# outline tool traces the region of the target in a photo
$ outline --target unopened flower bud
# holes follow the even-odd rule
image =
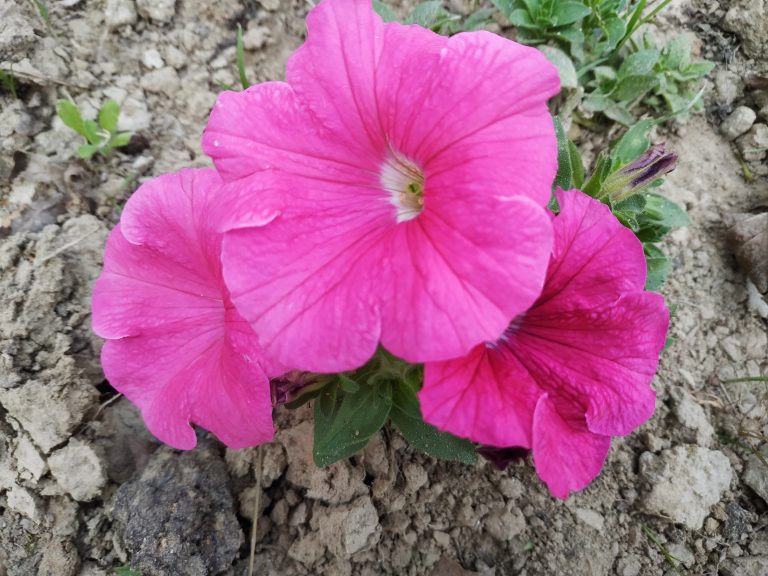
[[[621,201],[641,191],[658,179],[674,170],[677,164],[678,158],[676,153],[667,151],[664,145],[660,144],[652,147],[637,159],[606,178],[602,188],[602,197],[609,197],[615,202]]]

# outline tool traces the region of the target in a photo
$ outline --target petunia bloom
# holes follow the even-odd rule
[[[242,196],[278,216],[266,226],[256,227],[248,217],[234,223],[223,244],[224,274],[235,305],[258,333],[263,347],[286,365],[314,372],[337,372],[359,367],[373,354],[379,342],[392,353],[411,362],[439,360],[464,354],[474,346],[501,334],[510,319],[529,307],[541,292],[551,245],[551,225],[545,209],[556,170],[556,140],[546,101],[560,89],[556,70],[540,52],[487,32],[463,33],[447,38],[417,26],[382,22],[368,0],[324,0],[307,16],[308,38],[287,63],[286,82],[266,82],[243,91],[221,93],[203,136],[203,147],[225,180],[235,182]],[[273,179],[270,188],[260,184],[266,175]]]
[[[96,334],[107,339],[102,352],[102,366],[109,383],[140,408],[148,428],[160,440],[179,449],[193,449],[197,438],[190,421],[211,431],[229,447],[239,448],[269,441],[273,436],[269,381],[259,361],[263,361],[256,336],[232,304],[222,278],[220,255],[222,236],[218,229],[225,216],[220,197],[221,181],[214,170],[199,169],[165,175],[143,184],[126,203],[120,222],[110,234],[105,252],[103,272],[95,284],[93,296],[93,327]]]
[[[557,192],[561,213],[553,219],[554,247],[543,293],[531,309],[513,321],[500,339],[478,346],[462,358],[425,365],[425,382],[419,396],[425,420],[442,429],[490,446],[531,449],[536,470],[554,495],[562,499],[586,486],[600,471],[608,452],[612,436],[628,434],[652,416],[656,395],[649,385],[656,370],[668,327],[669,315],[661,295],[644,291],[646,268],[642,245],[630,230],[621,225],[606,206],[579,191]]]

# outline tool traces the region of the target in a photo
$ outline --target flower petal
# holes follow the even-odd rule
[[[373,291],[380,264],[373,246],[380,235],[375,214],[358,222],[347,222],[339,216],[325,223],[308,217],[303,227],[294,223],[294,219],[279,218],[266,227],[234,230],[225,235],[222,257],[225,276],[234,304],[256,331],[267,354],[278,358],[284,365],[313,372],[333,372],[354,369],[365,363],[375,352],[380,333],[379,305]]]
[[[570,309],[583,309],[612,303],[622,294],[642,291],[645,285],[646,265],[642,245],[633,232],[621,224],[612,214],[607,206],[577,190],[567,191],[557,190],[557,197],[561,210],[555,221],[554,229],[555,239],[551,263],[542,295],[536,305],[537,309],[552,310],[556,313]]]
[[[598,475],[604,463],[610,448],[611,441],[610,437],[592,433],[587,428],[583,419],[572,413],[568,415],[568,407],[556,406],[546,393],[540,397],[536,405],[533,420],[533,458],[538,475],[547,485],[551,493],[558,498],[566,499],[570,492],[582,490]]]
[[[431,198],[432,204],[417,218],[396,227],[389,237],[379,288],[382,292],[382,344],[392,353],[410,362],[436,361],[459,356],[481,342],[495,340],[506,328],[510,319],[528,308],[541,292],[550,251],[551,224],[545,211],[524,196],[504,200],[488,195],[466,196],[446,183],[441,195]]]
[[[162,333],[171,325],[193,317],[202,325],[215,325],[224,321],[222,294],[214,279],[207,276],[207,269],[199,270],[169,257],[151,248],[136,246],[125,239],[120,224],[110,234],[105,252],[104,270],[94,286],[92,308],[92,321],[94,332],[104,338],[117,338],[148,333]],[[179,239],[178,248],[185,253],[183,258],[190,262],[200,255],[200,251],[183,242]],[[202,260],[203,267],[208,265]]]
[[[232,448],[262,443],[272,438],[270,388],[261,361],[274,371],[278,365],[263,356],[255,334],[233,307],[223,282],[220,260],[221,236],[219,230],[227,208],[220,181],[213,170],[189,170],[156,178],[143,185],[128,202],[121,223],[112,232],[107,243],[104,271],[94,287],[93,323],[96,333],[110,339],[103,348],[102,363],[109,382],[141,408],[148,427],[160,439],[177,448],[192,449],[197,439],[190,422],[206,427]]]
[[[425,364],[424,385],[418,394],[424,419],[441,430],[485,444],[496,446],[517,446],[529,449],[532,445],[531,433],[533,413],[538,398],[541,393],[524,369],[512,355],[500,349],[490,348],[483,345],[475,347],[465,358]]]
[[[585,410],[590,430],[597,433],[615,435],[627,434],[652,416],[656,395],[649,385],[657,368],[659,355],[665,343],[669,314],[662,296],[643,291],[646,268],[642,245],[602,204],[579,191],[561,192],[557,195],[562,210],[554,222],[555,248],[542,296],[511,332],[508,345],[515,349],[534,379],[552,396],[560,394],[573,399]]]
[[[625,296],[613,304],[598,308],[574,310],[546,308],[540,316],[538,307],[527,314],[517,333],[510,339],[509,346],[514,348],[532,377],[552,396],[561,395],[572,399],[580,405],[592,432],[613,435],[628,434],[651,417],[655,406],[655,393],[649,385],[657,368],[659,355],[664,345],[668,319],[668,313],[662,296],[650,292]]]
[[[178,449],[192,449],[196,443],[196,434],[188,423],[192,422],[209,430],[230,448],[240,448],[270,441],[273,434],[268,380],[257,363],[240,353],[224,338],[223,329],[206,331],[193,323],[188,323],[176,332],[155,336],[131,337],[108,341],[103,348],[102,359],[105,374],[112,385],[140,408],[150,431],[162,441]]]

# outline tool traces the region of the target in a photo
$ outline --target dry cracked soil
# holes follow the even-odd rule
[[[146,431],[135,408],[109,388],[99,366],[100,341],[90,330],[89,292],[99,271],[105,238],[126,199],[141,181],[166,171],[210,164],[200,149],[200,132],[222,85],[236,85],[235,30],[239,22],[245,31],[246,60],[251,82],[281,78],[286,58],[302,41],[308,4],[302,0],[63,0],[49,2],[49,24],[43,23],[30,1],[0,0],[0,68],[14,71],[16,95],[0,91],[0,576],[110,576],[125,565],[144,575],[244,575],[247,571],[249,535],[257,496],[261,493],[255,565],[257,575],[406,575],[671,575],[768,576],[768,383],[738,379],[768,374],[768,245],[748,241],[768,230],[768,3],[761,0],[675,0],[654,32],[690,35],[697,53],[718,63],[705,82],[705,112],[654,130],[653,139],[679,152],[680,164],[661,190],[688,210],[691,225],[673,232],[666,245],[675,267],[662,292],[676,308],[668,347],[653,385],[659,395],[655,417],[633,435],[615,441],[603,473],[588,489],[564,502],[551,498],[526,462],[499,473],[482,461],[473,466],[439,462],[411,450],[397,433],[386,428],[357,456],[320,470],[311,459],[311,413],[277,411],[278,437],[264,449],[263,478],[257,482],[255,450],[231,451],[201,432],[199,448],[185,454],[159,445]],[[130,146],[107,159],[84,163],[76,158],[77,137],[55,115],[55,101],[69,96],[90,116],[107,97],[120,102],[120,128],[137,133]],[[589,156],[606,135],[571,132]],[[496,32],[512,34],[500,19],[492,25]],[[456,11],[468,9],[462,0],[450,1]]]

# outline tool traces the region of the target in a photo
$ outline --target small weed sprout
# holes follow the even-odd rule
[[[120,108],[117,102],[113,100],[107,100],[101,107],[98,114],[98,121],[83,119],[80,111],[74,103],[69,100],[59,100],[57,104],[57,114],[64,124],[85,138],[88,143],[78,146],[77,153],[80,158],[88,159],[98,153],[107,158],[112,150],[128,144],[132,136],[131,132],[118,132],[117,128]]]
[[[15,77],[12,70],[6,70],[0,69],[0,82],[3,86],[6,91],[9,92],[14,99],[18,98],[16,87],[16,82]]]
[[[121,566],[123,567],[118,567],[114,569],[114,574],[117,576],[142,576],[140,572],[135,570],[128,566]]]

